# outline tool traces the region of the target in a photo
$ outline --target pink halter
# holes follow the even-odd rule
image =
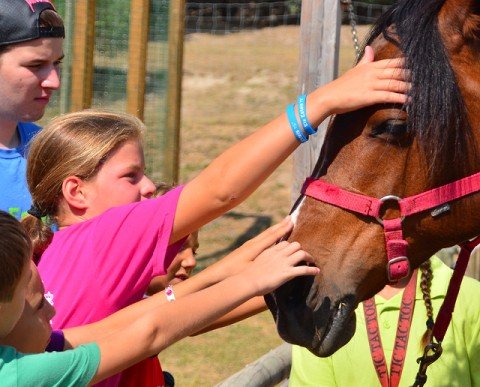
[[[445,185],[404,199],[391,195],[378,199],[347,191],[319,179],[307,178],[302,190],[303,194],[323,202],[364,215],[376,218],[379,223],[383,225],[384,229],[388,262],[387,267],[387,274],[390,282],[396,282],[410,274],[410,266],[407,255],[408,242],[404,239],[402,229],[402,221],[407,216],[419,213],[430,209],[432,216],[437,216],[449,210],[449,202],[480,191],[480,173],[475,174]],[[392,219],[382,219],[380,213],[382,205],[388,201],[396,201],[399,207],[400,217]]]

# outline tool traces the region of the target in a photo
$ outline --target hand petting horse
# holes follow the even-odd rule
[[[375,23],[367,43],[373,47],[376,59],[404,57],[410,73],[412,86],[407,105],[379,105],[336,116],[330,125],[317,165],[294,209],[299,218],[289,239],[297,241],[314,257],[321,274],[313,278],[298,278],[284,285],[265,299],[273,314],[281,337],[288,342],[301,345],[320,356],[328,356],[350,340],[355,330],[355,309],[360,302],[373,296],[387,284],[406,275],[441,248],[458,244],[480,234],[480,174],[464,179],[480,171],[479,153],[480,129],[480,0],[400,0]]]

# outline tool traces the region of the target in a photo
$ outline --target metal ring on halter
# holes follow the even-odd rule
[[[403,199],[399,197],[394,195],[388,195],[386,196],[385,196],[378,200],[383,203],[384,203],[388,201],[395,201],[398,203]],[[383,219],[379,217],[374,218],[383,226]],[[405,218],[405,216],[402,216],[401,219],[402,223]],[[381,206],[380,207],[381,209]]]

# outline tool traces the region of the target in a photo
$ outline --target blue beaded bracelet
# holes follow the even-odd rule
[[[288,104],[286,111],[288,120],[292,131],[295,137],[300,143],[304,143],[308,140],[308,136],[305,136],[305,135],[299,125],[295,114],[294,108],[295,104],[290,104],[289,106]]]
[[[303,128],[308,135],[312,135],[316,133],[318,129],[314,129],[309,122],[307,117],[306,110],[306,98],[307,98],[306,94],[305,94],[298,96],[298,111],[301,123],[302,123]]]

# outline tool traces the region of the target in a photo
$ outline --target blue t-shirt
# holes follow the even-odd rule
[[[19,219],[23,217],[31,205],[31,196],[29,192],[26,180],[26,154],[29,143],[34,136],[41,128],[33,123],[19,123],[17,127],[20,143],[18,147],[13,149],[0,149],[0,209],[9,213]]]

